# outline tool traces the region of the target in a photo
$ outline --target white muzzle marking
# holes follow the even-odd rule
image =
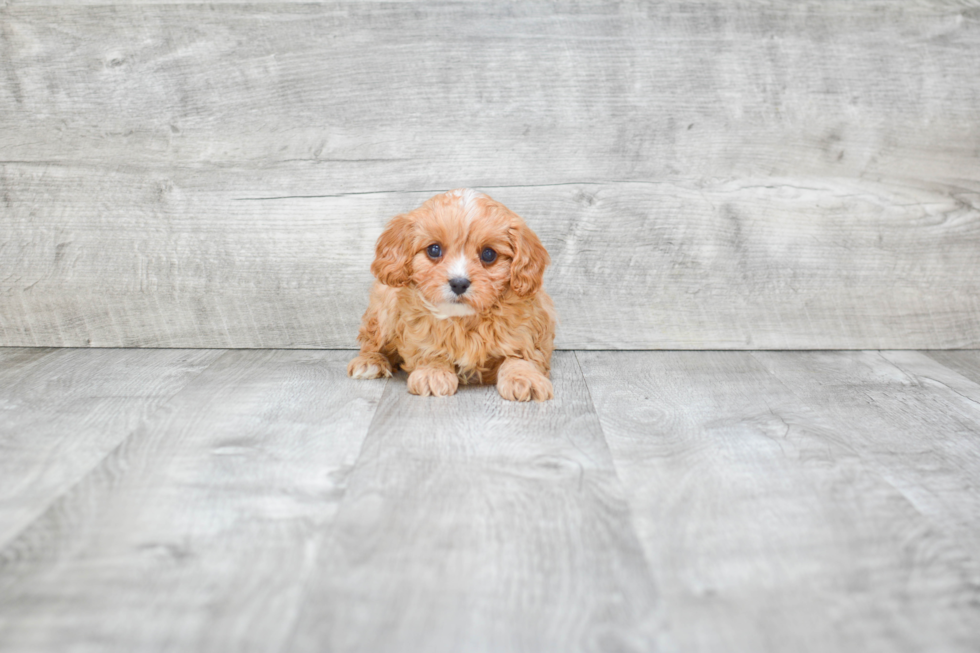
[[[432,313],[438,319],[447,319],[453,317],[462,317],[475,315],[476,311],[468,304],[452,302],[442,302],[432,307]]]

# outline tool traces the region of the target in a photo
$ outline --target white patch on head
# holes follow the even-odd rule
[[[465,222],[469,223],[475,218],[478,212],[478,207],[476,203],[477,199],[486,197],[481,193],[472,189],[461,189],[453,192],[454,196],[459,197],[459,206],[462,210],[462,216]]]
[[[447,271],[448,279],[464,278],[468,278],[466,259],[465,255],[460,254],[449,265]]]

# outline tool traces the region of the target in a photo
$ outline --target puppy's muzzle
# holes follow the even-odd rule
[[[448,280],[449,285],[452,291],[458,296],[464,294],[471,284],[470,280],[466,278],[459,277]]]

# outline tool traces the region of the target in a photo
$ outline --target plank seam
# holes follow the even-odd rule
[[[571,350],[572,354],[586,390],[586,394],[590,408],[610,462],[610,467],[618,485],[622,495],[623,504],[628,512],[628,520],[630,532],[637,543],[642,556],[650,583],[659,590],[659,586],[656,582],[656,577],[652,571],[654,567],[637,529],[633,503],[629,499],[625,485],[619,473],[615,458],[612,454],[601,420],[592,395],[588,379],[584,372],[576,350]],[[654,617],[658,622],[658,629],[663,627],[659,621],[663,617],[659,614]]]
[[[79,476],[76,481],[54,496],[34,518],[17,531],[13,533],[5,540],[0,542],[0,555],[4,552],[26,532],[47,515],[60,501],[73,492],[85,482],[93,472],[101,466],[113,455],[117,452],[158,415],[172,403],[173,399],[183,392],[186,388],[203,374],[209,370],[226,356],[228,352],[224,352],[190,378],[163,401],[161,401],[157,409],[153,411],[143,419],[100,458]]]
[[[892,488],[918,514],[931,526],[935,526],[931,518],[923,512],[915,502],[882,471],[876,460],[861,450],[850,445],[844,438],[836,442],[841,446],[844,447],[863,463],[868,473],[873,474],[883,483]],[[770,375],[803,405],[810,405],[805,397],[801,396],[793,386],[785,381],[780,375],[773,371],[761,360],[755,356],[756,351],[747,352],[758,365]],[[854,425],[842,423],[839,417],[814,405],[813,410],[836,426],[843,432],[855,428]],[[878,354],[886,364],[909,376],[916,377],[905,372],[881,355],[881,350],[871,349],[853,351],[872,351]]]
[[[340,198],[352,196],[389,194],[430,193],[435,194],[445,192],[445,188],[438,189],[408,189],[357,191],[335,194],[301,195],[258,197],[249,197],[233,198],[234,201],[262,201],[296,199],[315,199]],[[645,180],[611,180],[609,181],[579,181],[533,184],[475,185],[479,188],[487,190],[521,188],[545,188],[571,186],[625,184],[653,185],[658,186],[671,183]]]

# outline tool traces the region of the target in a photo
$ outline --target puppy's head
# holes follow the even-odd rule
[[[385,285],[396,287],[413,286],[435,312],[447,315],[464,315],[487,310],[509,291],[521,296],[532,296],[541,286],[544,270],[551,260],[538,238],[518,215],[485,195],[469,189],[459,189],[435,196],[413,211],[393,217],[378,241],[371,271]]]

